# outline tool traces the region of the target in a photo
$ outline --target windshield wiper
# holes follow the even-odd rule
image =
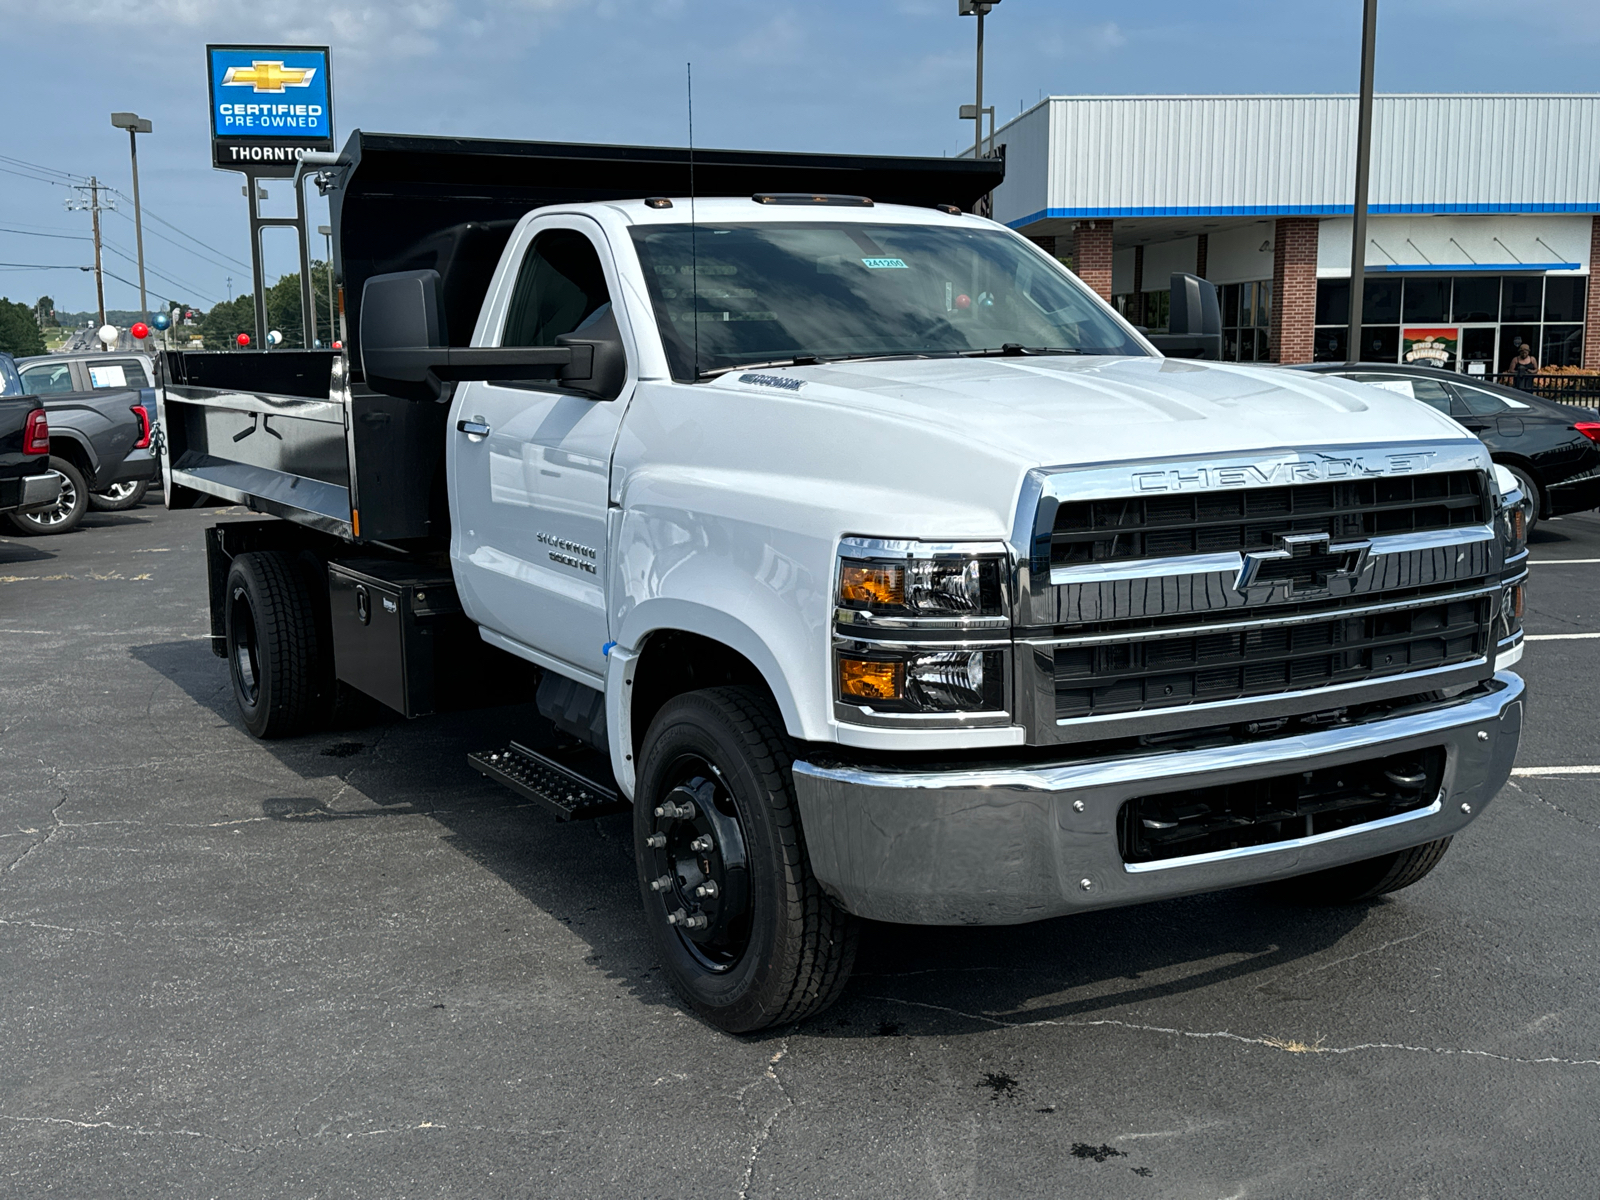
[[[1017,357],[1047,355],[1085,355],[1085,351],[1073,348],[1057,347],[1029,347],[1016,343],[1007,343],[997,348],[986,348],[960,352],[963,357],[975,358],[990,357]]]

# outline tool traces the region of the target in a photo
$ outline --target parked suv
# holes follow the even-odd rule
[[[11,517],[14,525],[24,534],[60,533],[74,529],[91,506],[99,512],[130,508],[142,499],[151,482],[159,479],[159,463],[154,450],[157,405],[150,364],[143,355],[103,353],[43,356],[19,360],[23,390],[44,400],[50,427],[50,468],[62,477],[62,489],[54,508]]]
[[[1600,507],[1600,414],[1593,409],[1556,403],[1526,392],[1444,370],[1401,364],[1319,364],[1295,368],[1338,376],[1405,394],[1455,418],[1487,446],[1494,461],[1512,472],[1521,488],[1527,525],[1531,529],[1538,520]]]

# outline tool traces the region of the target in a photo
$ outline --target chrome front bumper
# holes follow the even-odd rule
[[[1273,880],[1373,857],[1456,834],[1480,813],[1508,779],[1521,735],[1525,685],[1518,675],[1504,671],[1468,696],[1372,721],[1278,739],[1215,748],[1048,765],[921,771],[794,764],[794,780],[813,870],[826,891],[846,910],[868,919],[917,924],[1012,924]],[[1355,762],[1438,745],[1447,752],[1441,793],[1428,807],[1334,832],[1278,843],[1142,864],[1126,864],[1118,851],[1117,814],[1123,802],[1136,796],[1247,780]]]

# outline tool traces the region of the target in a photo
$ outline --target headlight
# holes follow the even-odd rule
[[[851,722],[874,724],[964,724],[972,720],[1003,722],[1008,719],[1010,643],[1007,598],[1009,554],[997,544],[939,544],[847,538],[840,545],[835,598],[835,694],[838,716]]]

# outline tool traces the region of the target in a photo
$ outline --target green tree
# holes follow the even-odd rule
[[[41,296],[34,306],[34,312],[36,321],[41,328],[56,325],[55,303],[52,297],[46,296]]]
[[[213,350],[235,349],[237,334],[243,333],[249,334],[253,346],[257,344],[253,295],[243,295],[231,301],[220,302],[204,313],[200,320],[200,328],[206,347]]]
[[[17,356],[45,354],[46,347],[39,327],[29,306],[0,297],[0,351],[5,351]]]
[[[269,329],[275,329],[283,335],[285,347],[302,347],[306,345],[303,335],[302,310],[299,272],[292,272],[282,276],[267,292],[267,304]],[[327,303],[329,265],[322,260],[313,260],[311,266],[313,301],[316,312],[316,330],[313,340],[320,339],[325,347],[330,344],[334,336]]]

